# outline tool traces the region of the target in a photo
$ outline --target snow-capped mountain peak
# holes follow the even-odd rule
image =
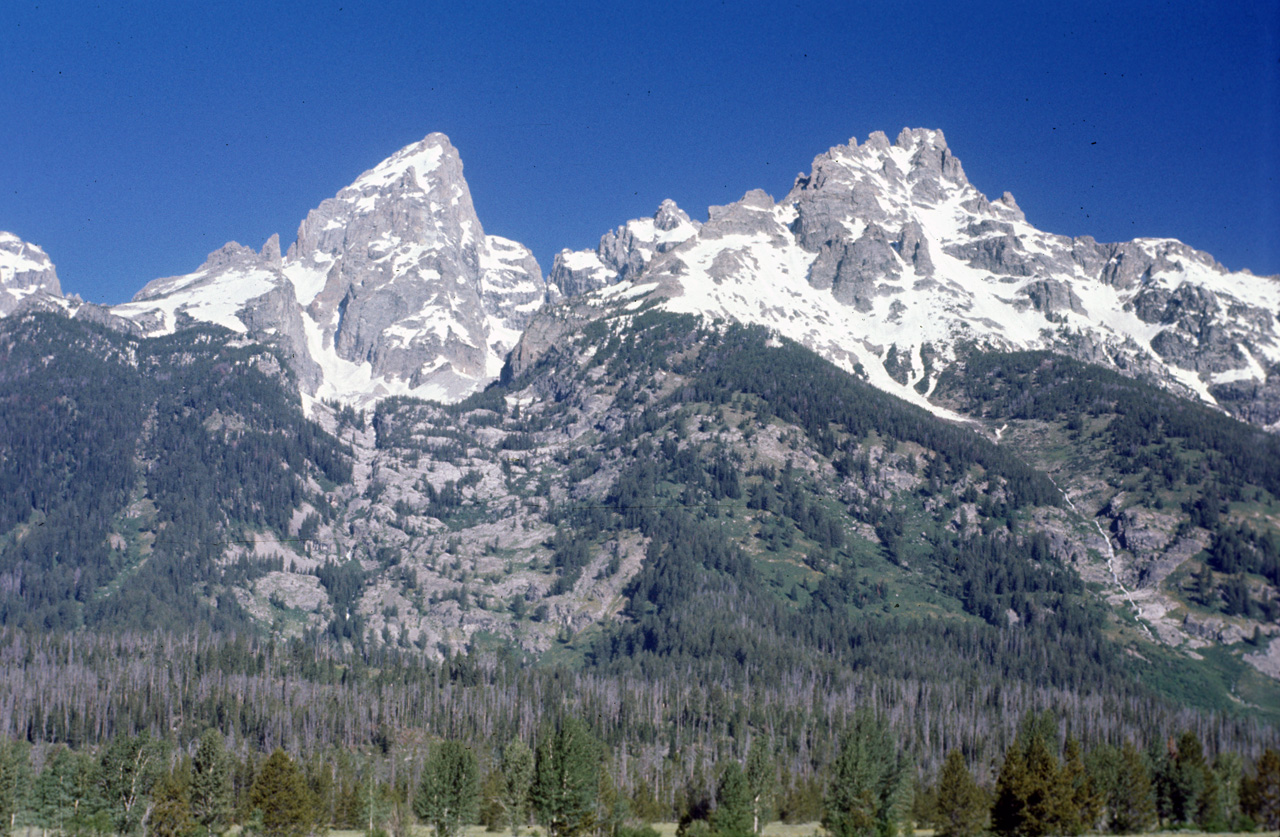
[[[34,304],[39,298],[57,299],[62,297],[61,287],[53,264],[48,255],[39,246],[25,241],[12,233],[0,231],[0,316],[12,313],[20,306]]]
[[[185,317],[212,322],[282,344],[287,349],[308,395],[362,404],[389,394],[407,394],[452,401],[493,379],[527,319],[546,298],[546,285],[531,252],[514,241],[486,235],[476,215],[458,154],[445,135],[436,133],[398,151],[312,210],[300,225],[296,241],[282,259],[276,236],[259,253],[232,242],[214,253],[192,274],[151,282],[133,301],[116,309],[153,333],[179,328]]]
[[[1280,279],[1228,272],[1211,257],[1169,238],[1111,244],[1044,233],[1030,224],[1011,193],[990,201],[970,183],[940,130],[904,129],[893,143],[880,131],[820,154],[779,204],[757,190],[732,205],[710,208],[708,221],[676,246],[643,260],[643,268],[622,274],[591,251],[560,253],[555,276],[564,284],[595,290],[600,304],[638,306],[646,294],[672,310],[765,325],[804,344],[882,388],[941,413],[928,399],[941,371],[971,346],[1000,349],[1049,348],[1155,379],[1263,426],[1280,427]],[[525,346],[521,358],[537,355]]]
[[[703,224],[666,200],[651,217],[635,219],[605,233],[593,250],[559,252],[547,283],[527,247],[486,233],[475,213],[458,152],[443,134],[433,134],[393,154],[308,213],[285,257],[275,236],[258,252],[231,242],[189,274],[157,280],[112,312],[62,298],[52,264],[42,250],[8,234],[0,235],[0,314],[38,305],[98,318],[124,317],[143,334],[167,333],[193,322],[210,322],[283,346],[307,395],[361,404],[398,393],[453,401],[496,378],[509,349],[524,340],[517,362],[537,354],[521,333],[548,301],[579,296],[586,308],[638,307],[647,296],[669,309],[769,326],[885,389],[936,411],[929,398],[943,368],[962,360],[969,348],[1048,348],[1152,378],[1264,427],[1280,428],[1280,279],[1229,272],[1208,255],[1169,238],[1113,243],[1050,234],[1033,227],[1009,192],[990,200],[971,184],[940,130],[904,129],[893,142],[880,132],[824,151],[779,202],[758,189],[727,206],[711,207]]]

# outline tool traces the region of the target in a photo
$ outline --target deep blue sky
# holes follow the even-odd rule
[[[820,151],[879,129],[893,137],[904,126],[942,128],[973,183],[988,196],[1011,190],[1033,224],[1050,231],[1109,240],[1171,235],[1209,252],[1230,268],[1280,274],[1280,3],[1263,2],[938,3],[764,2],[494,3],[471,0],[449,2],[65,2],[5,0],[0,28],[0,226],[46,248],[67,290],[106,304],[125,300],[151,278],[188,272],[227,239],[258,247],[275,231],[287,247],[307,211],[403,145],[443,130],[459,149],[484,229],[530,245],[546,272],[557,249],[592,247],[605,230],[673,198],[696,218],[758,186],[779,198]]]

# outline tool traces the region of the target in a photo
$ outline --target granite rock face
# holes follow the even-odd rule
[[[1279,429],[1280,279],[1227,271],[1210,256],[1172,239],[1149,239],[1112,243],[1048,234],[1031,225],[1011,193],[990,200],[971,184],[940,131],[905,128],[892,143],[880,132],[821,153],[780,202],[756,190],[734,204],[709,208],[707,223],[664,252],[639,257],[625,226],[605,237],[598,252],[561,253],[552,277],[569,294],[589,293],[626,278],[641,286],[648,282],[677,310],[762,324],[796,340],[884,388],[924,406],[938,374],[969,349],[1049,349],[1155,381],[1263,426]]]
[[[904,129],[892,142],[880,131],[821,153],[780,202],[755,189],[736,202],[711,208],[701,225],[672,202],[605,233],[593,250],[559,252],[546,282],[530,252],[516,242],[486,234],[475,212],[458,152],[442,134],[433,134],[389,157],[307,215],[286,255],[275,236],[258,252],[231,242],[193,273],[152,282],[131,302],[104,312],[62,297],[52,265],[41,250],[10,235],[0,237],[0,314],[32,307],[127,319],[142,334],[164,333],[208,321],[283,347],[306,394],[365,404],[394,393],[455,401],[497,377],[507,356],[549,303],[590,297],[597,304],[640,305],[639,296],[658,300],[673,310],[761,324],[809,346],[837,364],[925,408],[940,374],[968,350],[1050,349],[1152,380],[1265,427],[1280,431],[1280,278],[1229,272],[1208,255],[1175,240],[1147,238],[1113,243],[1050,234],[1033,227],[1009,192],[991,200],[973,187],[940,130]]]
[[[475,212],[458,153],[443,134],[434,134],[397,152],[311,211],[300,225],[297,239],[284,256],[276,235],[259,252],[232,242],[217,251],[193,274],[150,282],[131,302],[116,309],[149,333],[167,332],[193,322],[214,322],[283,347],[305,393],[360,404],[394,392],[450,400],[463,396],[493,379],[533,313],[547,301],[549,291],[531,251],[514,241],[486,235]]]
[[[487,344],[481,300],[480,256],[483,234],[462,174],[461,160],[446,138],[437,134],[387,160],[311,212],[301,225],[289,259],[303,263],[329,260],[325,284],[306,309],[341,359],[371,365],[374,377],[409,378],[422,375],[427,356],[442,358],[459,375],[481,376],[485,373]]]
[[[0,231],[0,316],[4,316],[31,305],[44,306],[63,296],[55,268],[48,255],[38,246],[25,241],[11,233]]]
[[[668,252],[693,236],[701,226],[693,220],[671,200],[664,200],[652,218],[636,219],[604,234],[594,251],[562,251],[556,255],[548,281],[569,298],[635,278],[659,255]]]

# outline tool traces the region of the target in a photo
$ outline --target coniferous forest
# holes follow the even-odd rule
[[[0,320],[0,810],[8,826],[80,834],[310,833],[330,827],[405,835],[414,823],[447,837],[469,824],[550,834],[640,837],[650,822],[677,821],[683,835],[754,835],[769,821],[819,823],[833,835],[896,835],[913,827],[1018,837],[1190,827],[1218,831],[1280,828],[1280,690],[1242,658],[1265,651],[1276,616],[1280,534],[1268,522],[1280,490],[1275,437],[1112,372],[1043,353],[971,354],[938,382],[938,399],[1004,433],[939,419],[762,330],[643,311],[612,324],[597,320],[487,390],[455,406],[388,397],[369,410],[321,404],[309,419],[281,353],[209,326],[147,340],[47,314]],[[1153,581],[1194,618],[1232,626],[1236,642],[1172,649],[1105,584],[1114,545],[1139,565],[1155,519],[1187,557]],[[1083,512],[1088,495],[1065,484],[1070,472],[1108,495]]]

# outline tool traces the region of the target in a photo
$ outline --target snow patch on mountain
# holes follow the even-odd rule
[[[276,237],[259,253],[234,243],[222,247],[194,273],[153,281],[130,302],[114,309],[149,334],[169,333],[194,321],[210,322],[284,346],[298,372],[304,396],[364,405],[393,394],[454,401],[492,381],[531,315],[547,300],[548,287],[531,252],[517,242],[485,234],[473,207],[458,154],[443,134],[432,134],[376,165],[308,214],[287,254],[281,257]]]
[[[54,266],[48,255],[37,245],[25,241],[13,233],[0,231],[0,316],[8,315],[20,309],[34,305],[55,305],[63,297]]]
[[[1046,348],[1148,377],[1266,427],[1280,422],[1280,278],[1228,272],[1211,257],[1172,239],[1147,239],[1111,244],[1044,233],[1030,224],[1010,193],[991,201],[971,185],[940,131],[905,129],[892,144],[882,132],[821,153],[779,204],[759,190],[728,206],[710,208],[705,225],[684,224],[665,248],[643,246],[649,218],[630,222],[605,237],[597,251],[561,252],[552,275],[559,285],[610,300],[609,285],[629,278],[628,288],[647,287],[664,308],[764,325],[809,347],[887,391],[938,412],[928,401],[941,371],[971,347],[1004,350]],[[631,234],[625,274],[608,247]]]
[[[927,408],[941,371],[974,349],[1047,348],[1153,379],[1266,428],[1280,425],[1280,278],[1228,272],[1211,257],[1172,239],[1147,238],[1110,244],[1046,233],[1033,227],[1010,193],[990,200],[970,184],[940,130],[905,129],[892,142],[880,131],[821,153],[779,202],[757,189],[730,205],[709,208],[705,224],[693,220],[673,202],[605,233],[593,250],[559,252],[547,280],[527,247],[485,232],[473,207],[458,153],[443,134],[432,134],[375,165],[306,216],[285,256],[275,236],[259,251],[228,243],[191,274],[155,280],[128,303],[109,310],[62,298],[52,264],[40,248],[0,233],[0,314],[33,307],[55,309],[151,334],[166,334],[195,322],[209,322],[283,346],[305,395],[364,405],[395,393],[455,401],[489,383],[547,304],[567,297],[590,309],[621,305],[633,310],[654,301],[673,310],[764,325],[799,342],[884,389]]]

